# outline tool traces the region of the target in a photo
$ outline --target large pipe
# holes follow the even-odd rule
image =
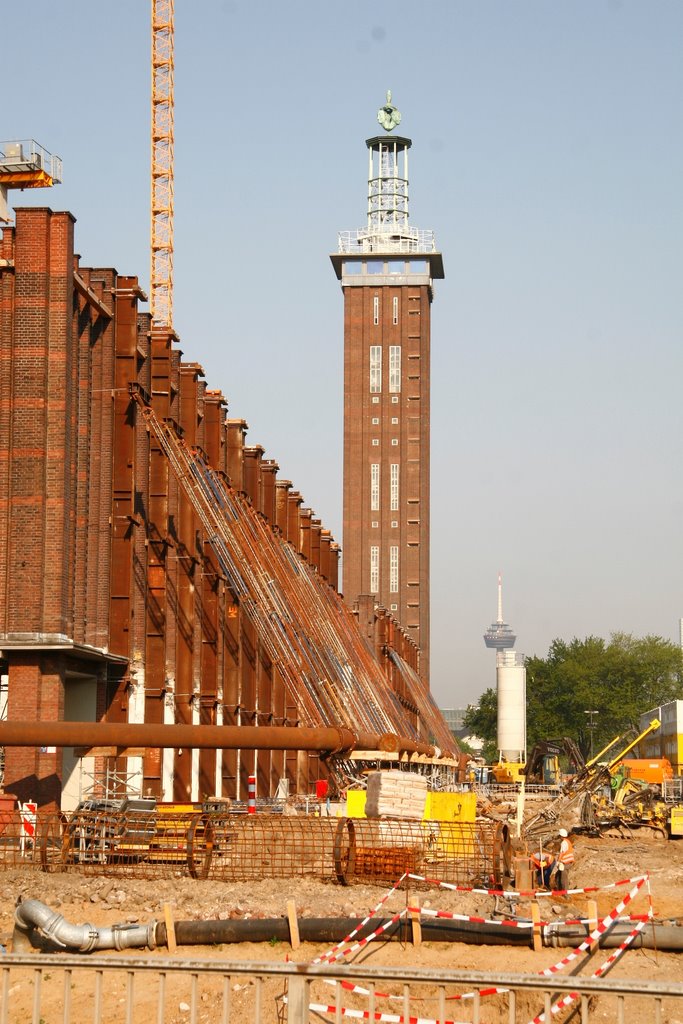
[[[116,924],[110,927],[97,928],[90,924],[74,925],[35,898],[20,902],[16,910],[12,944],[13,952],[25,952],[36,946],[88,953],[94,950],[136,948],[145,946],[152,949],[156,946],[155,933],[157,925],[155,921],[148,925]]]
[[[148,926],[123,924],[98,929],[89,924],[74,925],[39,901],[32,898],[19,904],[15,916],[13,951],[22,952],[34,947],[66,949],[71,951],[90,952],[97,949],[150,948],[167,945],[167,925],[163,922],[151,922]],[[281,917],[272,919],[202,920],[178,921],[173,924],[177,945],[208,945],[219,943],[289,941],[289,921]],[[423,920],[421,926],[424,940],[489,945],[531,945],[531,929],[504,927],[492,923],[469,921],[460,922]],[[363,924],[362,919],[342,918],[299,918],[298,925],[300,939],[309,942],[338,942]],[[683,950],[683,927],[657,922],[648,922],[632,943],[633,948],[646,948],[677,952]],[[577,946],[588,937],[588,926],[580,923],[568,924],[561,922],[544,926],[541,930],[543,945],[554,947]],[[409,942],[411,922],[405,919],[374,918],[365,922],[369,932],[384,927],[383,938]],[[633,928],[633,922],[617,921],[598,941],[601,948],[619,947]]]
[[[290,941],[289,923],[285,918],[270,919],[179,921],[174,924],[176,940],[179,945],[207,945],[216,943],[265,942],[273,940]],[[505,927],[492,923],[469,921],[452,922],[423,919],[421,923],[422,938],[426,941],[457,942],[468,944],[529,946],[533,943],[531,927],[523,928]],[[337,918],[300,918],[297,923],[301,941],[320,942],[339,942],[364,923],[361,919]],[[651,922],[632,939],[632,948],[646,948],[664,951],[683,951],[683,927]],[[550,947],[576,947],[589,936],[588,926],[553,923],[541,929],[543,945]],[[383,937],[410,943],[412,922],[404,918],[393,922],[388,918],[373,918],[366,922],[365,927],[369,933],[381,928]],[[598,939],[600,948],[617,948],[634,928],[633,922],[620,921]],[[156,940],[159,947],[167,944],[166,924],[160,921],[156,930]]]
[[[100,746],[190,749],[303,750],[332,754],[357,749],[404,753],[416,753],[434,757],[436,750],[434,746],[390,733],[379,734],[357,733],[345,727],[229,726],[142,724],[99,722],[37,721],[0,721],[0,746],[78,746],[85,747]]]

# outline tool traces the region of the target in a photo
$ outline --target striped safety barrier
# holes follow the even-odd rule
[[[638,915],[637,923],[621,945],[607,959],[592,977],[598,977],[617,960],[653,916],[649,878],[648,874],[600,886],[590,887],[590,891],[607,890],[634,882],[630,891],[597,925],[582,943],[555,964],[535,973],[541,976],[550,976],[561,971],[569,964],[590,950],[600,938],[621,916],[625,908],[638,894],[643,886],[647,885],[649,908],[647,915]],[[432,916],[447,917],[530,928],[534,922],[495,922],[480,918],[415,907],[406,909],[398,913],[382,926],[352,946],[337,953],[343,945],[360,932],[363,926],[399,887],[405,876],[399,880],[383,897],[377,906],[352,933],[332,950],[312,962],[317,963],[340,959],[362,948],[411,910]],[[343,980],[338,982],[331,979],[323,979],[330,985],[339,984],[346,991],[362,996],[399,1001],[403,999],[403,995],[378,992]],[[507,988],[488,987],[479,990],[448,996],[448,1000],[465,1000],[507,993]],[[342,1016],[367,1019],[367,1012],[327,1006],[323,1008],[323,1004],[311,1004],[310,1009],[315,1012],[324,1013],[341,1012]],[[565,1006],[570,1004],[578,995],[570,994],[557,1003],[551,1012],[556,1013]],[[376,1021],[402,1022],[403,1018],[394,1014],[375,1014]],[[435,1020],[420,1017],[411,1019],[411,1024],[440,1024]],[[543,1024],[545,1017],[544,1012],[529,1024]],[[439,887],[451,889],[455,888],[451,883],[435,882]],[[453,1021],[447,1021],[442,1024],[458,1024]]]

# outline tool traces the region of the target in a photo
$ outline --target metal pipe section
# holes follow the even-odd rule
[[[354,731],[343,727],[236,726],[139,724],[100,722],[68,722],[0,721],[0,747],[71,746],[100,746],[193,749],[298,750],[334,754],[360,749],[436,756],[435,746],[391,733],[378,734]]]
[[[87,953],[97,950],[147,947],[153,950],[156,946],[155,934],[158,923],[153,922],[148,925],[116,924],[110,927],[97,928],[91,924],[74,925],[39,900],[31,899],[19,903],[15,913],[15,922],[12,940],[13,950],[19,952],[27,951],[33,947],[45,947]]]
[[[74,925],[35,898],[19,903],[16,911],[13,938],[13,952],[26,952],[33,948],[54,949],[87,953],[97,950],[166,946],[168,941],[166,923],[154,920],[148,925],[117,924],[99,929],[90,924]],[[175,940],[180,945],[208,945],[223,943],[289,941],[289,922],[284,918],[269,919],[225,920],[217,919],[180,921],[174,922]],[[423,940],[489,945],[529,945],[532,941],[530,929],[505,928],[484,922],[468,921],[423,921],[421,925]],[[302,918],[298,920],[299,939],[309,942],[338,942],[364,924],[371,932],[382,928],[385,939],[410,942],[411,922],[405,919],[394,921],[390,918],[354,919],[344,918]],[[633,947],[680,952],[683,948],[683,927],[650,921],[633,942]],[[588,936],[586,925],[559,923],[542,927],[542,940],[545,947],[575,947]],[[619,947],[632,929],[631,922],[619,921],[598,940],[601,948]]]

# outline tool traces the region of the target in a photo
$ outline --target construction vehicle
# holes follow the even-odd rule
[[[540,741],[532,748],[522,773],[525,777],[527,783],[559,787],[562,782],[562,774],[560,762],[561,755],[565,755],[568,762],[577,772],[586,764],[577,743],[571,737],[561,737],[560,739]]]
[[[649,825],[662,831],[666,828],[666,812],[659,794],[653,790],[642,780],[630,780],[622,773],[622,780],[613,791],[612,780],[618,767],[632,750],[648,735],[660,727],[659,719],[653,719],[645,730],[632,739],[611,760],[605,760],[605,754],[625,738],[622,734],[616,737],[563,785],[561,794],[547,806],[524,824],[523,833],[526,838],[550,836],[560,824],[568,828],[596,831],[604,828],[622,825],[632,826]],[[614,799],[619,792],[619,801]]]
[[[683,777],[675,776],[664,780],[662,784],[662,793],[664,802],[667,808],[667,833],[669,838],[677,838],[683,835]]]
[[[665,780],[674,778],[673,768],[670,762],[666,757],[660,758],[625,758],[618,764],[612,777],[615,779],[621,776],[628,779],[641,781],[647,784],[662,787]],[[618,787],[613,784],[614,789]]]
[[[492,781],[500,785],[518,785],[522,783],[560,787],[563,773],[559,759],[564,755],[569,765],[578,770],[584,766],[584,759],[575,741],[569,737],[563,737],[559,739],[541,741],[535,744],[525,762],[507,761],[503,758],[495,765],[486,766],[480,770],[478,781]]]

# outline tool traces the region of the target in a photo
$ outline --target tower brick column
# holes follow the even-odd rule
[[[419,672],[426,681],[429,677],[429,614],[430,344],[430,313],[434,279],[444,277],[442,258],[435,245],[432,233],[408,225],[408,153],[412,140],[389,134],[401,120],[389,97],[377,117],[388,133],[365,140],[369,155],[367,228],[339,234],[339,250],[330,257],[344,294],[344,433],[343,594],[352,607],[361,595],[371,595],[401,623],[420,648]]]

